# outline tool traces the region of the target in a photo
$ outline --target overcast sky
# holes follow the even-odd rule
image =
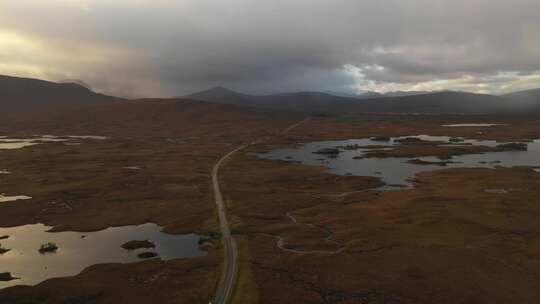
[[[223,0],[0,0],[0,74],[33,77],[56,81],[79,78],[101,92],[131,97],[165,97],[181,95],[219,85],[250,93],[268,93],[292,91],[335,91],[344,92],[412,90],[459,90],[487,93],[498,93],[540,87],[540,1],[533,0]]]

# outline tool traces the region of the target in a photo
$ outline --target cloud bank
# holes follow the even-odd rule
[[[253,93],[268,93],[305,90],[355,92],[373,90],[382,92],[398,90],[461,90],[486,93],[501,93],[540,86],[540,17],[540,2],[535,0],[496,1],[490,0],[334,0],[284,0],[264,1],[242,0],[184,0],[180,1],[166,0],[8,0],[0,2],[0,74],[35,77],[58,81],[65,79],[81,79],[97,90],[112,94],[132,97],[153,96],[167,97],[181,95],[219,85]]]

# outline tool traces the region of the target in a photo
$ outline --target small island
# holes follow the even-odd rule
[[[54,253],[59,249],[57,245],[55,243],[49,242],[48,243],[41,245],[39,249],[38,248],[39,253],[43,254],[50,253]]]
[[[144,241],[138,240],[133,240],[121,245],[122,248],[128,250],[134,250],[143,248],[147,249],[151,248],[155,248],[156,246],[154,243],[148,240],[142,240]]]

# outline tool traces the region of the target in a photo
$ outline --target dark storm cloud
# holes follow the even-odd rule
[[[301,90],[328,90],[345,91],[371,89],[379,90],[404,89],[464,89],[499,92],[540,85],[537,81],[540,68],[540,2],[533,0],[502,1],[490,0],[363,0],[307,0],[285,1],[211,0],[183,1],[161,0],[148,1],[138,0],[7,0],[0,2],[0,72],[53,79],[74,78],[82,79],[99,89],[110,93],[134,96],[168,96],[179,95],[217,85],[229,86],[238,90],[261,93]]]

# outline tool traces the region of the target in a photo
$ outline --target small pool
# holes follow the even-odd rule
[[[86,268],[94,264],[113,263],[128,263],[141,261],[138,255],[144,252],[154,252],[163,260],[203,256],[208,253],[200,249],[199,244],[200,236],[195,234],[174,235],[161,232],[162,228],[155,224],[149,223],[144,225],[134,226],[128,226],[109,228],[101,231],[85,233],[79,232],[47,232],[52,228],[42,224],[28,225],[10,228],[0,228],[0,236],[8,236],[8,238],[0,240],[1,247],[10,250],[4,254],[0,254],[0,272],[10,272],[12,276],[19,279],[0,283],[0,289],[17,285],[34,285],[51,278],[72,276],[76,275]],[[149,240],[155,244],[155,248],[145,249],[127,250],[121,247],[125,243],[134,240]],[[39,253],[40,246],[48,242],[55,243],[58,247],[56,253]]]
[[[44,143],[58,142],[62,142],[69,145],[78,144],[76,143],[71,143],[71,141],[78,140],[105,140],[109,138],[102,136],[87,135],[85,136],[72,136],[74,135],[66,136],[42,135],[37,135],[27,138],[11,138],[4,136],[0,136],[0,150],[6,150],[19,149]]]
[[[28,200],[33,198],[25,195],[7,196],[4,194],[0,194],[0,203],[6,202],[10,202],[20,200]]]
[[[462,124],[451,124],[441,125],[444,127],[489,127],[500,126],[504,126],[507,124],[488,123],[464,123]]]

